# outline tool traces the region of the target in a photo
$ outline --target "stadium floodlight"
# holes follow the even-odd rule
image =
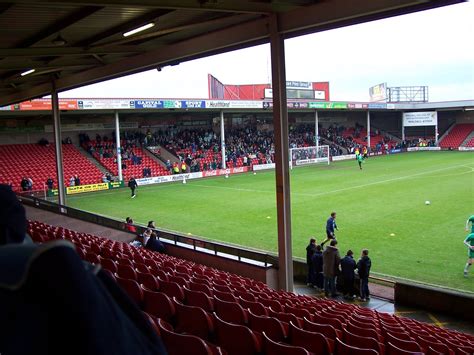
[[[32,69],[28,70],[24,72],[23,72],[19,75],[24,76],[31,74],[35,72],[35,69]]]
[[[155,26],[156,25],[152,22],[146,24],[136,28],[124,33],[123,34],[124,37],[128,37],[135,34],[146,30]]]

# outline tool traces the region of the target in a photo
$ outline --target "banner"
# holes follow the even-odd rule
[[[339,161],[355,159],[355,154],[347,154],[345,155],[333,156],[331,157],[332,161]]]
[[[433,126],[437,125],[438,119],[436,111],[428,111],[424,112],[403,112],[403,127],[424,126]]]
[[[14,110],[26,111],[41,110],[52,110],[52,104],[50,99],[38,99],[34,100],[28,101],[23,102],[13,105]],[[59,99],[59,110],[78,110],[78,104],[77,100]]]
[[[152,109],[163,108],[164,104],[162,100],[135,100],[130,102],[130,105],[134,107],[132,108],[139,109]]]
[[[66,193],[69,194],[76,194],[81,193],[98,191],[107,190],[109,189],[109,183],[101,183],[97,184],[83,185],[68,187],[66,189]]]
[[[344,102],[309,102],[308,104],[308,108],[317,109],[347,109],[348,105]]]
[[[253,171],[257,171],[266,170],[275,169],[275,163],[272,163],[268,164],[261,164],[253,165]]]
[[[385,103],[369,103],[368,106],[369,109],[385,109],[387,108],[387,104]]]
[[[132,103],[134,102],[127,99],[87,99],[83,100],[77,100],[78,109],[82,109],[86,110],[93,109],[126,109],[133,108]]]
[[[108,183],[109,185],[109,189],[111,189],[120,188],[125,186],[124,181],[113,181]]]
[[[312,82],[293,81],[286,81],[286,88],[289,89],[312,89]]]
[[[384,101],[387,99],[387,85],[386,83],[383,83],[379,84],[369,88],[369,94],[370,100],[371,102]]]
[[[212,100],[210,101],[206,101],[205,106],[207,108],[230,108],[230,101],[220,101]]]
[[[474,151],[474,147],[459,147],[458,150],[461,151]]]
[[[182,102],[181,100],[182,108],[205,108],[205,101],[201,100],[183,100]]]
[[[348,103],[348,108],[351,109],[367,109],[369,108],[369,104],[363,103]]]
[[[327,162],[327,158],[318,158],[314,159],[306,159],[296,160],[295,163],[297,166],[302,165],[310,164],[314,163]]]
[[[441,149],[441,147],[411,147],[407,148],[408,153],[409,152],[420,151],[440,151]]]

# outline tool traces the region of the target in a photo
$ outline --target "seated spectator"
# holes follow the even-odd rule
[[[70,187],[74,187],[75,185],[75,181],[76,181],[74,176],[72,176],[69,180],[69,185]]]
[[[148,239],[148,240],[145,245],[145,248],[149,250],[154,251],[161,253],[164,253],[165,251],[165,247],[164,245],[155,234],[151,233],[151,234]]]
[[[80,179],[78,175],[75,175],[74,179],[75,181],[75,186],[80,186],[81,184]]]
[[[49,141],[45,138],[41,138],[38,142],[39,145],[44,146],[49,146]]]
[[[131,217],[127,217],[126,220],[126,222],[124,226],[124,229],[132,233],[136,233],[137,232],[136,228],[133,224],[134,222],[132,218]]]
[[[49,190],[52,190],[54,186],[54,183],[52,178],[50,177],[49,177],[46,182],[46,184]]]
[[[21,179],[20,185],[22,189],[22,191],[28,191],[29,189],[29,182],[27,178],[25,177],[23,177],[22,181]]]

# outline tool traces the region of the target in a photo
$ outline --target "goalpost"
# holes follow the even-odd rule
[[[294,167],[312,164],[325,163],[330,164],[330,153],[328,145],[321,145],[317,146],[298,148],[291,148],[289,153],[290,161],[290,170]]]

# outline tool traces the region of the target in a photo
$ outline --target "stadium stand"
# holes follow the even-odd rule
[[[55,147],[53,144],[49,145],[29,144],[17,144],[15,145],[0,145],[0,165],[2,168],[0,171],[0,183],[12,183],[14,191],[20,191],[20,182],[23,177],[30,177],[33,181],[33,190],[44,190],[44,185],[49,177],[53,179],[55,188],[57,186],[56,171]],[[88,184],[97,183],[101,181],[102,172],[85,157],[71,144],[63,144],[62,146],[64,165],[64,176],[66,186],[69,186],[69,179],[75,175],[79,176],[82,184]]]
[[[122,151],[122,171],[123,177],[126,181],[132,177],[139,178],[143,177],[143,168],[151,168],[151,176],[161,176],[170,174],[166,168],[146,154],[143,148],[131,145],[125,140],[121,140],[121,145],[124,147]],[[89,140],[86,142],[82,142],[82,147],[88,152],[105,168],[115,176],[118,176],[118,169],[116,161],[114,144],[110,142],[110,143],[99,142],[96,140]],[[135,163],[131,160],[133,155],[138,158]]]
[[[464,145],[467,147],[474,147],[474,137],[473,137]]]
[[[456,124],[443,139],[439,143],[440,148],[458,148],[463,142],[474,130],[474,124],[468,124],[462,123],[464,124]]]
[[[160,334],[170,354],[181,354],[185,347],[192,347],[196,354],[219,354],[224,351],[228,354],[357,354],[472,354],[474,350],[474,336],[456,331],[444,329],[418,321],[372,310],[356,305],[275,290],[260,282],[174,257],[135,247],[125,243],[49,225],[35,221],[29,221],[28,232],[36,243],[44,243],[52,240],[63,239],[71,241],[82,258],[95,264],[99,264],[116,280],[147,316]]]

